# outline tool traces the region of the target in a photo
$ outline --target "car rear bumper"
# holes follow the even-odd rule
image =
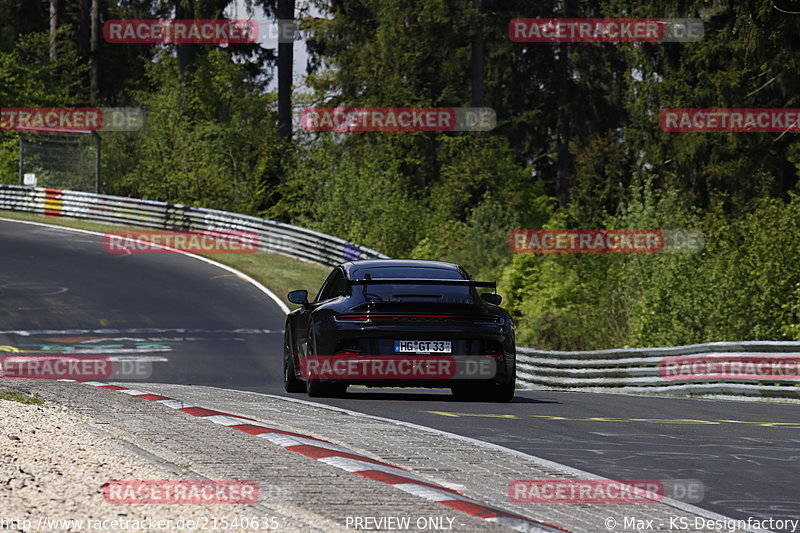
[[[321,355],[309,355],[301,358],[299,371],[303,379],[312,379],[325,382],[354,384],[376,387],[425,387],[429,388],[458,387],[480,384],[507,384],[514,379],[514,359],[508,357],[492,355],[475,355],[456,356],[435,354],[425,355],[369,355],[342,354],[333,356]]]

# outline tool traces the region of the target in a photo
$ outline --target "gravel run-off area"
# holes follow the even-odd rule
[[[0,400],[0,531],[36,532],[41,531],[217,531],[238,530],[261,531],[302,531],[278,521],[279,511],[271,513],[260,504],[256,507],[242,504],[122,504],[105,502],[103,484],[113,480],[158,480],[201,479],[189,472],[176,476],[174,472],[180,472],[180,465],[175,465],[171,472],[120,446],[79,414],[60,406],[26,404],[15,401]]]

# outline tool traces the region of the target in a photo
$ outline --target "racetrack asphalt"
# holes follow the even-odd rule
[[[178,254],[116,255],[104,253],[101,236],[4,220],[0,222],[0,346],[32,354],[94,349],[112,351],[120,357],[147,358],[155,362],[148,382],[205,385],[307,399],[305,395],[285,394],[282,388],[282,350],[284,313],[277,304],[240,277],[211,264]],[[345,398],[313,401],[426,426],[490,442],[613,479],[700,479],[706,488],[703,501],[694,505],[734,518],[800,518],[800,489],[797,485],[796,459],[800,452],[800,421],[796,404],[642,397],[621,395],[548,391],[520,391],[511,405],[455,401],[444,391],[365,390],[352,388]]]

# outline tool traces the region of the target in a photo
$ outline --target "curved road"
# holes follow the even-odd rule
[[[106,255],[100,236],[0,219],[0,350],[17,349],[27,353],[99,349],[120,357],[154,361],[151,382],[207,385],[282,395],[281,364],[284,314],[275,302],[236,275],[205,262],[178,254]],[[800,502],[796,461],[800,453],[800,422],[797,405],[764,403],[637,397],[619,395],[541,391],[520,392],[513,404],[455,402],[445,392],[352,389],[345,398],[314,401],[370,414],[411,422],[490,442],[613,479],[700,479],[706,488],[703,501],[694,505],[735,518],[800,519]]]

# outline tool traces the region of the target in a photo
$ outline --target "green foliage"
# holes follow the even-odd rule
[[[18,402],[24,404],[41,406],[45,405],[44,401],[36,394],[32,396],[27,394],[15,391],[2,391],[0,394],[0,400]]]
[[[669,345],[670,340],[678,339],[673,344],[698,341],[692,340],[703,326],[695,322],[700,315],[686,306],[697,305],[696,268],[701,265],[704,254],[665,252],[652,254],[614,254],[616,266],[608,272],[608,286],[613,288],[613,298],[618,309],[624,309],[625,315],[617,318],[623,323],[625,334],[622,344],[636,346],[649,345]],[[620,214],[609,221],[610,227],[673,230],[704,230],[700,219],[676,190],[657,191],[652,187],[652,178],[646,177],[644,186],[634,187],[627,203],[621,207]],[[706,235],[706,243],[711,238]]]
[[[317,61],[335,69],[330,76],[311,77],[310,82],[320,95],[337,94],[330,103],[337,104],[375,106],[448,105],[468,99],[468,71],[463,67],[469,64],[471,10],[461,0],[428,0],[424,2],[409,0],[390,1],[315,2],[330,18],[316,20],[308,44]]]
[[[45,33],[30,33],[19,38],[9,51],[0,50],[0,106],[5,107],[70,106],[86,105],[85,92],[87,68],[81,64],[73,45],[68,42],[60,42],[56,61],[49,58],[49,36]],[[19,138],[16,132],[0,132],[0,183],[18,183],[19,155]],[[64,26],[58,34],[63,37],[70,29]]]
[[[398,170],[397,165],[387,166],[377,157],[370,157],[368,153],[353,154],[329,137],[298,155],[281,188],[282,201],[265,213],[271,218],[288,219],[295,223],[376,249],[393,256],[404,256],[419,239],[421,231],[426,224],[428,215],[409,185],[409,179]]]
[[[795,168],[786,156],[787,148],[794,142],[791,135],[759,133],[739,134],[705,133],[665,133],[658,128],[658,112],[664,108],[792,108],[798,106],[797,85],[800,18],[778,11],[769,0],[746,0],[737,2],[658,0],[608,0],[608,17],[633,12],[643,16],[673,17],[700,16],[704,23],[705,35],[702,41],[690,44],[642,45],[620,45],[630,66],[625,87],[625,108],[631,119],[624,127],[625,139],[631,153],[654,170],[660,185],[675,187],[685,192],[689,201],[704,208],[720,205],[729,213],[748,210],[750,199],[767,196],[785,196],[797,181]]]
[[[660,254],[654,257],[631,257],[621,279],[632,289],[627,297],[630,311],[630,343],[636,345],[653,344],[668,345],[719,340],[784,339],[793,331],[798,309],[795,289],[800,279],[795,267],[800,259],[800,236],[796,230],[800,221],[800,204],[794,195],[789,203],[778,200],[763,200],[746,216],[732,217],[719,211],[708,213],[701,219],[698,213],[690,213],[676,204],[676,194],[665,194],[650,215],[643,209],[628,212],[623,219],[635,224],[637,220],[648,219],[663,226],[704,228],[706,246],[701,254]]]
[[[793,195],[789,204],[779,200],[763,200],[745,217],[733,217],[719,210],[704,214],[688,205],[676,190],[656,191],[647,180],[646,185],[635,189],[619,215],[605,221],[608,228],[692,229],[704,232],[705,247],[701,253],[619,254],[519,254],[504,271],[500,287],[507,300],[507,307],[518,315],[518,339],[523,343],[557,349],[596,349],[626,346],[667,346],[723,340],[800,339],[800,277],[795,266],[800,262],[800,198]],[[563,218],[554,217],[549,227],[565,227]]]
[[[7,52],[0,51],[0,102],[6,107],[85,105],[89,103],[85,97],[88,68],[81,64],[75,46],[68,41],[59,41],[57,58],[54,60],[49,57],[49,35],[45,33],[32,33],[20,37],[13,49]],[[69,31],[69,27],[62,27],[58,34],[61,38]]]
[[[269,100],[244,81],[240,66],[233,64],[221,53],[210,53],[197,63],[196,70],[188,81],[183,81],[172,58],[167,58],[151,66],[148,74],[152,84],[161,88],[157,92],[136,94],[148,114],[143,130],[135,134],[117,134],[109,136],[103,190],[113,194],[128,195],[253,214],[264,208],[270,194],[269,187],[277,183],[279,152],[274,116],[269,110]]]
[[[616,346],[625,338],[624,321],[620,316],[625,312],[615,301],[614,287],[609,285],[609,274],[625,258],[620,254],[518,254],[502,273],[498,289],[505,299],[505,305],[517,318],[517,339],[519,344],[559,349],[589,349],[606,343]],[[545,226],[548,230],[566,228],[564,213],[556,213]]]
[[[102,46],[98,94],[102,105],[143,106],[148,116],[141,132],[103,133],[103,192],[176,202],[266,216],[339,236],[394,256],[448,260],[464,264],[476,278],[498,279],[508,309],[517,317],[519,342],[543,347],[577,349],[676,344],[717,340],[800,338],[800,200],[797,195],[800,144],[792,133],[666,133],[657,124],[660,110],[673,107],[797,108],[800,67],[800,17],[782,12],[769,0],[572,0],[564,14],[561,3],[538,0],[483,0],[478,10],[465,0],[314,0],[322,17],[302,20],[310,52],[307,105],[464,107],[472,105],[472,45],[482,30],[484,104],[497,112],[498,126],[489,133],[432,132],[319,134],[296,132],[296,144],[280,144],[276,135],[275,96],[264,91],[274,53],[257,45],[182,45],[184,68],[180,73],[173,45]],[[9,22],[0,32],[0,101],[3,106],[87,106],[90,56],[79,10],[64,10],[56,60],[50,58],[47,4],[0,0],[0,12]],[[507,38],[508,20],[519,17],[700,17],[705,25],[705,39],[695,43],[516,43]],[[543,228],[693,229],[705,233],[702,253],[511,255],[506,244],[511,229]],[[232,4],[226,0],[174,4],[136,0],[102,4],[103,18],[167,17],[177,8],[188,16],[216,17]],[[17,182],[17,134],[0,132],[0,182]],[[557,206],[554,198],[562,172],[566,174],[569,200]],[[259,5],[275,16],[274,0],[248,0],[245,6]]]
[[[6,133],[0,133],[0,183],[7,184],[14,184],[19,182],[19,140],[17,135]]]

